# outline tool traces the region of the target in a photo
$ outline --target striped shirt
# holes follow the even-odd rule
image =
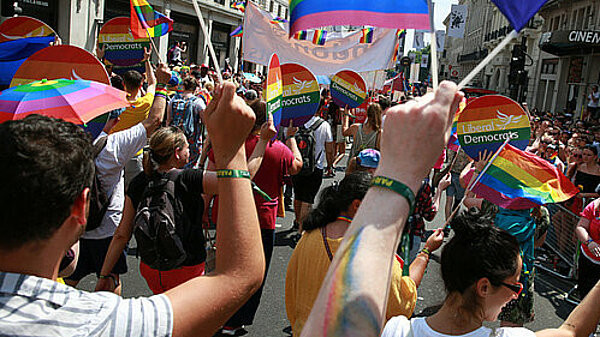
[[[112,293],[106,292],[88,293],[47,279],[29,275],[0,272],[0,336],[171,336],[173,325],[173,314],[170,302],[165,295],[158,295],[147,298],[125,299]]]

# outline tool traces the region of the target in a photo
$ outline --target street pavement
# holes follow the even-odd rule
[[[296,242],[292,239],[294,231],[291,230],[294,213],[287,210],[285,218],[278,218],[274,251],[260,305],[255,320],[254,325],[246,327],[248,332],[246,336],[269,337],[280,337],[291,336],[290,325],[286,317],[284,296],[285,288],[285,276],[288,263]],[[573,283],[559,280],[555,277],[538,270],[535,283],[535,321],[525,326],[535,331],[546,328],[558,327],[573,309],[573,305],[564,300],[563,294],[572,287]],[[435,312],[444,299],[445,293],[440,274],[440,249],[432,254],[428,269],[418,290],[418,298],[415,315],[426,316]],[[129,297],[148,296],[152,294],[139,272],[139,260],[134,256],[127,256],[129,272],[123,276],[123,297]],[[82,280],[78,288],[93,291],[96,281],[95,277],[90,275]],[[443,210],[431,223],[427,223],[427,229],[432,230],[443,226],[444,222]],[[343,178],[343,172],[336,172],[335,178],[324,179],[323,188]],[[498,326],[498,323],[490,323],[489,326]],[[442,200],[441,211],[445,207]],[[136,246],[134,241],[131,246]]]

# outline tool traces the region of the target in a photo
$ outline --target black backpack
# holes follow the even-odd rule
[[[86,231],[91,231],[99,227],[110,203],[110,200],[101,185],[97,173],[97,168],[95,167],[93,182],[90,191],[89,215],[87,220]],[[107,143],[107,137],[105,136],[98,139],[98,140],[93,147],[93,154],[94,162]]]
[[[135,216],[135,228],[134,232],[137,243],[137,250],[143,262],[153,269],[161,271],[168,271],[182,266],[187,257],[181,235],[186,232],[186,228],[188,223],[187,218],[183,216],[183,207],[181,203],[175,196],[175,180],[180,171],[175,170],[164,175],[157,175],[152,178],[145,190]]]
[[[315,158],[316,140],[315,135],[315,131],[325,122],[322,118],[318,118],[309,129],[304,126],[300,127],[295,136],[300,154],[301,153],[303,162],[303,166],[301,170],[297,175],[305,176],[313,174],[316,167],[316,163],[322,154],[320,152],[317,158]]]

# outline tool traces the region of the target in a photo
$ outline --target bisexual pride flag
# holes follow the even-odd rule
[[[362,29],[362,35],[360,41],[360,43],[364,44],[373,43],[374,29],[375,28],[369,27],[367,28]]]
[[[319,45],[324,45],[326,41],[327,31],[319,29],[314,30],[313,43]]]
[[[131,31],[134,37],[134,38],[157,37],[165,35],[173,29],[173,20],[158,12],[153,9],[146,0],[130,0],[130,4],[131,12],[130,16],[131,24]]]
[[[318,0],[290,0],[290,37],[300,30],[336,25],[373,26],[394,29],[400,28],[430,30],[430,22],[428,4],[428,0],[378,0],[374,1],[354,0],[332,0],[328,1]]]

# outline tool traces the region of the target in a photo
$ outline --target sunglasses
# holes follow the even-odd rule
[[[523,285],[522,283],[510,284],[512,283],[501,282],[501,286],[502,285],[506,287],[512,291],[518,296],[519,296],[523,289]]]

